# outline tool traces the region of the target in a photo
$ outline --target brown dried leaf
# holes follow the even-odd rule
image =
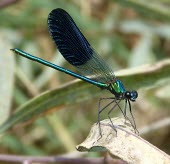
[[[129,163],[139,163],[137,164],[144,163],[158,163],[156,164],[165,163],[170,163],[170,158],[168,155],[134,133],[134,131],[132,127],[128,121],[125,122],[125,120],[120,118],[116,118],[112,119],[114,125],[117,131],[117,137],[115,130],[114,131],[110,124],[110,120],[108,119],[101,121],[102,138],[101,138],[98,125],[96,124],[93,125],[91,130],[88,136],[85,141],[76,147],[78,151],[108,151],[111,155],[112,156],[116,156],[120,158]]]

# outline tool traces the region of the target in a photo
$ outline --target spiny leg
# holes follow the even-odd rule
[[[110,110],[108,113],[108,117],[111,123],[112,128],[115,130],[116,134],[117,137],[117,131],[111,119],[110,114],[115,108],[115,107],[120,105],[118,104],[122,101],[120,100],[117,102],[115,99],[115,104]]]
[[[126,98],[125,102],[124,113],[126,115],[127,103],[128,100]]]
[[[101,126],[100,121],[100,116],[101,112],[114,102],[115,102],[115,98],[111,97],[107,98],[101,98],[99,99],[98,108],[98,119],[97,124],[99,124],[99,132],[101,137],[99,138],[102,138]],[[114,100],[112,101],[102,108],[100,110],[100,104],[102,100],[106,100],[104,99],[110,99]]]
[[[126,119],[130,122],[133,127],[133,125],[131,121],[128,117],[126,113],[127,105],[128,100],[126,98],[125,100],[125,105],[124,110],[125,120],[126,122]]]
[[[129,118],[126,114],[127,104],[128,100],[126,99],[125,98],[125,103],[124,112],[125,122],[126,124],[126,120],[128,120],[134,129],[134,126]]]
[[[115,102],[115,98],[114,97],[111,97],[107,98],[101,98],[99,99],[98,108],[98,122],[97,123],[101,122],[100,121],[100,113],[110,105],[114,102]],[[114,100],[112,101],[105,106],[101,109],[100,108],[100,104],[102,100],[107,100],[105,99],[110,100],[110,99]]]
[[[115,104],[108,113],[108,117],[112,125],[112,127],[116,132],[117,135],[117,131],[111,119],[110,114],[115,108],[117,106],[118,106],[125,118],[125,119],[129,120],[129,121],[134,129],[136,133],[137,132],[139,134],[138,130],[137,130],[135,121],[134,117],[132,113],[131,105],[129,101],[129,100],[126,99],[125,104],[124,113],[119,104],[121,101],[120,99],[118,102],[117,102],[115,98],[111,97],[109,98],[101,98],[99,99],[98,112],[98,120],[100,135],[102,137],[101,129],[100,124],[100,116],[101,112],[113,103],[115,102]],[[100,108],[100,102],[105,99],[113,99],[113,101],[112,101],[101,109]],[[131,117],[132,115],[133,122],[133,124],[126,114],[127,104],[128,103],[130,111]]]
[[[127,103],[128,101],[129,107],[131,110],[131,106],[130,101],[129,103],[127,98],[125,101],[124,113],[125,119],[125,124],[126,122],[126,118],[128,120],[135,131],[137,130],[135,130],[136,126],[134,126],[134,125],[127,115],[126,116]],[[131,115],[132,115],[132,114],[131,113]],[[133,117],[132,118],[133,120]],[[134,123],[134,120],[133,121]]]
[[[135,134],[136,132],[139,136],[139,132],[136,127],[135,119],[133,115],[131,107],[130,100],[126,100],[128,101],[130,113],[132,117],[133,121],[134,124],[131,123],[135,131]]]
[[[128,119],[128,118],[121,108],[120,106],[116,101],[114,102],[118,104],[117,105],[122,113],[124,117]]]
[[[114,102],[118,104],[117,105],[122,113],[125,119],[126,122],[126,119],[130,122],[132,126],[133,126],[133,125],[130,119],[127,117],[126,112],[127,100],[125,102],[125,107],[124,112],[121,108],[120,106],[116,101]]]

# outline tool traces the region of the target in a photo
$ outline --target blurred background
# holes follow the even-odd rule
[[[54,44],[48,32],[47,22],[47,18],[50,11],[56,8],[62,8],[69,13],[90,43],[94,48],[111,66],[115,72],[119,70],[138,67],[148,64],[154,64],[161,61],[166,62],[170,56],[170,14],[169,10],[170,4],[168,0],[160,1],[154,1],[154,5],[150,6],[147,1],[138,1],[134,4],[129,1],[124,2],[117,0],[88,0],[84,1],[68,0],[28,0],[2,0],[0,3],[0,105],[0,125],[15,112],[23,108],[28,112],[24,117],[24,119],[28,116],[27,124],[22,120],[21,126],[11,126],[1,138],[0,147],[0,153],[7,154],[38,155],[53,155],[66,154],[75,151],[75,146],[83,141],[86,137],[93,123],[97,122],[97,105],[99,97],[111,97],[110,93],[101,90],[94,86],[90,87],[80,83],[70,83],[74,78],[63,73],[51,69],[14,54],[9,49],[16,47],[29,53],[71,70],[76,71],[59,53]],[[160,80],[152,85],[147,85],[143,86],[139,84],[137,88],[139,96],[136,102],[131,104],[138,129],[142,137],[161,149],[167,153],[170,153],[170,83],[169,77],[162,79],[160,75]],[[50,97],[46,99],[52,99],[53,92],[58,93],[58,101],[61,101],[60,105],[51,107],[46,105],[46,111],[36,111],[38,114],[29,115],[31,108],[27,110],[23,106],[31,100],[33,106],[37,106],[36,96],[48,91]],[[124,84],[131,89],[138,84],[129,81]],[[113,117],[122,116],[119,110],[115,110],[112,115]],[[100,153],[89,153],[85,156],[100,156]],[[103,112],[102,118],[107,118],[107,112]],[[141,73],[141,82],[145,84],[144,77]],[[35,117],[43,112],[43,116]],[[18,119],[22,119],[22,113]]]

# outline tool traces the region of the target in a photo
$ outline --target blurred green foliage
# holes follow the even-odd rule
[[[0,54],[11,56],[11,62],[1,59],[3,63],[0,67],[0,72],[5,72],[7,75],[10,70],[15,77],[15,82],[13,76],[7,76],[4,80],[1,75],[1,83],[8,89],[0,93],[2,104],[9,104],[7,107],[1,106],[0,113],[2,113],[2,117],[9,117],[9,121],[0,129],[1,131],[5,130],[12,125],[12,128],[1,135],[0,153],[8,153],[36,155],[44,155],[61,154],[73,151],[76,144],[79,144],[86,136],[92,124],[97,121],[97,106],[98,98],[102,96],[106,97],[111,94],[83,82],[68,83],[66,86],[62,86],[67,82],[71,82],[74,78],[41,65],[15,55],[16,65],[9,49],[17,47],[29,53],[40,57],[50,61],[55,61],[56,64],[75,71],[59,54],[48,33],[47,26],[47,17],[50,11],[55,8],[62,8],[68,12],[73,18],[78,26],[94,48],[103,56],[115,71],[122,69],[133,67],[133,70],[139,70],[136,67],[148,64],[153,64],[162,61],[166,63],[170,54],[169,43],[170,45],[170,29],[169,20],[170,16],[169,12],[163,12],[166,16],[162,15],[161,10],[168,7],[167,2],[161,3],[158,0],[155,7],[151,10],[147,1],[141,5],[132,1],[126,1],[126,5],[122,0],[108,1],[85,1],[61,0],[55,1],[51,0],[37,1],[30,0],[28,1],[18,1],[1,9],[0,14],[1,21],[0,32],[0,41],[7,51],[4,52],[0,46]],[[168,63],[166,69],[158,69],[157,74],[150,73],[148,78],[145,67],[137,76],[135,72],[130,70],[127,75],[117,74],[128,89],[138,89],[139,97],[136,103],[133,103],[133,110],[136,120],[138,128],[143,127],[169,116],[170,96],[169,76],[170,65]],[[166,127],[144,135],[144,137],[157,146],[169,153],[170,148],[167,142],[170,133],[169,129]],[[35,97],[46,91],[49,91],[41,96],[45,95],[48,97]],[[113,117],[121,114],[118,110],[113,113]],[[22,124],[15,126],[13,124],[22,120]],[[104,112],[102,117],[107,119],[107,112]],[[10,113],[15,113],[17,110],[18,114],[11,117]],[[30,125],[24,125],[25,121],[30,121]],[[43,113],[42,118],[36,118]],[[43,109],[48,109],[45,114]],[[9,111],[3,114],[1,111]],[[10,96],[5,96],[8,92]],[[159,12],[156,8],[159,7]],[[12,66],[9,69],[8,65]],[[154,140],[151,139],[154,135]],[[160,19],[163,17],[167,19]]]

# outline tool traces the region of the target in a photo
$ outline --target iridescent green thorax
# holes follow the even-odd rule
[[[110,84],[110,88],[109,89],[112,93],[117,94],[121,94],[127,91],[125,90],[123,85],[121,81],[117,79],[114,83]]]

